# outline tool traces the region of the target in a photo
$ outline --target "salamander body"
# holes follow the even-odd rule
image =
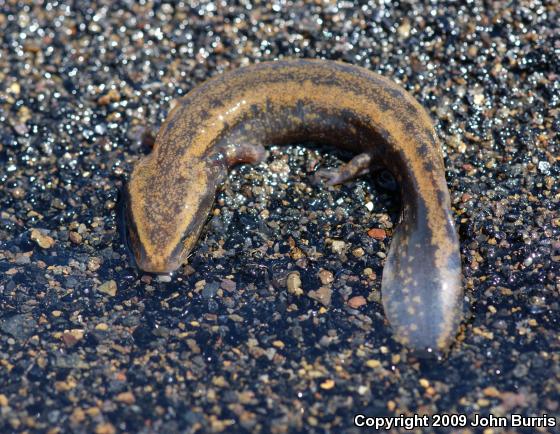
[[[462,316],[462,281],[458,238],[453,222],[441,150],[429,116],[420,104],[402,88],[388,79],[357,66],[325,60],[290,60],[262,63],[223,74],[202,83],[178,101],[160,129],[152,152],[136,163],[126,188],[125,213],[129,243],[138,266],[145,271],[159,273],[171,272],[184,263],[195,244],[214,200],[217,189],[227,175],[228,168],[239,163],[256,163],[265,157],[263,145],[305,142],[325,143],[355,152],[357,156],[337,171],[328,175],[330,184],[336,184],[364,173],[374,164],[381,164],[391,172],[399,184],[402,206],[400,220],[396,227],[384,267],[381,287],[384,310],[398,340],[415,350],[445,350],[453,340]]]

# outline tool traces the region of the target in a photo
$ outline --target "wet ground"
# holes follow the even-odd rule
[[[556,428],[508,428],[513,432],[551,432],[560,430],[560,304],[560,167],[558,133],[560,129],[560,4],[553,2],[383,3],[324,2],[192,3],[192,7],[158,2],[6,2],[0,8],[0,432],[220,432],[353,431],[353,416],[360,412],[370,416],[458,413],[469,417],[465,433],[478,431],[470,425],[475,415],[556,416]],[[379,302],[382,269],[399,200],[378,178],[365,178],[334,188],[314,182],[316,168],[335,166],[349,157],[320,147],[273,147],[265,164],[235,169],[218,195],[213,214],[188,265],[170,278],[142,274],[132,266],[119,236],[116,211],[119,190],[136,160],[146,153],[173,100],[210,76],[247,64],[279,57],[323,57],[359,64],[399,82],[429,109],[444,146],[449,185],[463,253],[467,319],[449,355],[444,360],[417,360],[392,339]]]

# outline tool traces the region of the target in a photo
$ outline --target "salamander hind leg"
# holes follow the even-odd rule
[[[369,173],[372,159],[372,155],[368,153],[361,153],[352,158],[349,162],[335,169],[321,169],[315,174],[319,177],[325,179],[328,185],[337,185]]]
[[[262,144],[231,144],[226,147],[223,153],[228,167],[232,167],[238,164],[246,163],[255,164],[262,162],[266,158],[267,152]]]

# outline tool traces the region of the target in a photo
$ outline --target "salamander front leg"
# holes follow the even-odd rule
[[[350,161],[335,169],[322,169],[317,171],[316,175],[326,180],[328,185],[334,185],[343,183],[347,181],[369,173],[372,160],[372,155],[369,153],[363,153],[355,156]]]

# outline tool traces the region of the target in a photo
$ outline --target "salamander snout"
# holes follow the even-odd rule
[[[193,232],[187,232],[173,249],[160,248],[157,243],[148,244],[146,241],[142,242],[136,227],[133,223],[129,223],[125,229],[126,233],[127,245],[137,267],[146,272],[158,274],[170,273],[176,270],[187,262],[187,258],[191,251],[198,236],[198,231]],[[145,248],[147,244],[150,249]]]
[[[118,213],[118,225],[121,238],[126,248],[130,259],[137,267],[146,272],[159,274],[172,272],[181,266],[193,247],[185,244],[187,240],[183,239],[171,252],[161,249],[146,240],[142,241],[135,219],[133,217],[129,202],[129,195],[127,189],[124,187],[120,194]],[[149,253],[146,245],[151,248]]]

